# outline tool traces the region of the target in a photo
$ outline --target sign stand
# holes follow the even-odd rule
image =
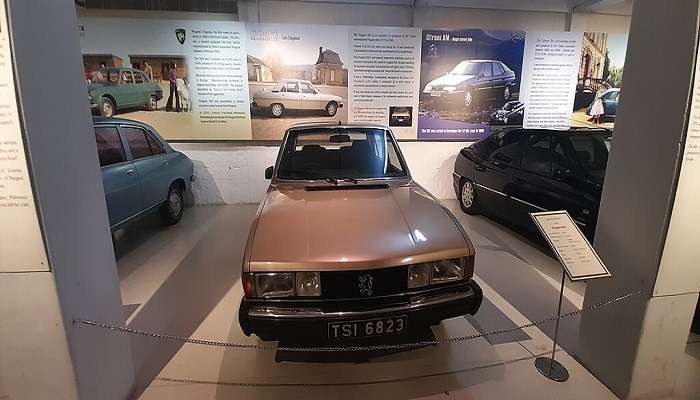
[[[539,372],[549,379],[559,382],[564,382],[568,380],[569,376],[569,372],[562,364],[555,360],[555,354],[557,342],[562,303],[566,274],[566,270],[563,270],[561,284],[555,329],[551,358],[540,356],[535,359],[535,365]]]
[[[542,375],[556,382],[566,382],[569,378],[569,372],[560,362],[556,361],[555,357],[565,282],[567,274],[572,281],[612,276],[567,211],[552,211],[548,212],[530,213],[531,217],[542,234],[545,238],[563,267],[557,315],[551,357],[540,356],[535,359],[535,366]]]

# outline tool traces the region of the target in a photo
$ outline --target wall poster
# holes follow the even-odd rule
[[[475,141],[486,136],[496,128],[525,126],[563,129],[572,126],[612,127],[615,118],[627,36],[596,33],[502,31],[478,29],[450,30],[422,30],[418,28],[243,23],[237,22],[83,17],[79,19],[86,85],[93,113],[133,119],[150,124],[169,140],[280,140],[288,127],[307,122],[362,123],[389,126],[399,139]]]
[[[522,124],[522,104],[519,100],[525,32],[519,31],[492,31],[471,29],[458,31],[422,30],[422,58],[420,74],[421,87],[417,138],[422,139],[450,139],[475,140],[488,136],[490,124]]]
[[[32,189],[25,149],[19,110],[15,89],[13,60],[4,0],[0,0],[0,127],[0,200],[0,241],[0,272],[49,271],[49,266]]]

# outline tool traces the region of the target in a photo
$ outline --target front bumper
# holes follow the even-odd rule
[[[338,307],[338,301],[333,301],[333,307],[324,307],[324,303],[332,303],[328,301],[272,301],[252,299],[242,299],[239,312],[239,322],[244,333],[249,336],[255,334],[264,340],[282,340],[297,343],[320,343],[327,342],[328,323],[371,319],[405,315],[409,331],[439,324],[442,320],[467,314],[474,315],[478,310],[483,299],[483,292],[476,282],[469,280],[461,284],[409,295],[402,295],[400,300],[395,300],[396,296],[391,296],[387,299],[373,301],[371,306],[363,305],[372,298],[345,300]]]

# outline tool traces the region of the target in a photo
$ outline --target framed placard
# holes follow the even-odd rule
[[[567,274],[572,281],[605,277],[612,275],[566,210],[532,213],[529,214],[563,266]]]

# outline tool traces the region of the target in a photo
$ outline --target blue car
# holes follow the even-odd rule
[[[603,118],[614,120],[616,117],[620,88],[611,88],[604,91],[601,96],[601,101],[602,99],[604,109],[604,113]],[[586,108],[586,114],[590,116],[591,114],[591,109],[595,101],[595,100]]]
[[[110,228],[115,230],[144,215],[158,210],[165,224],[173,225],[181,219],[184,209],[184,196],[191,188],[191,182],[195,180],[193,162],[185,155],[172,149],[166,141],[150,126],[136,121],[114,118],[94,117],[93,122],[108,212]]]

